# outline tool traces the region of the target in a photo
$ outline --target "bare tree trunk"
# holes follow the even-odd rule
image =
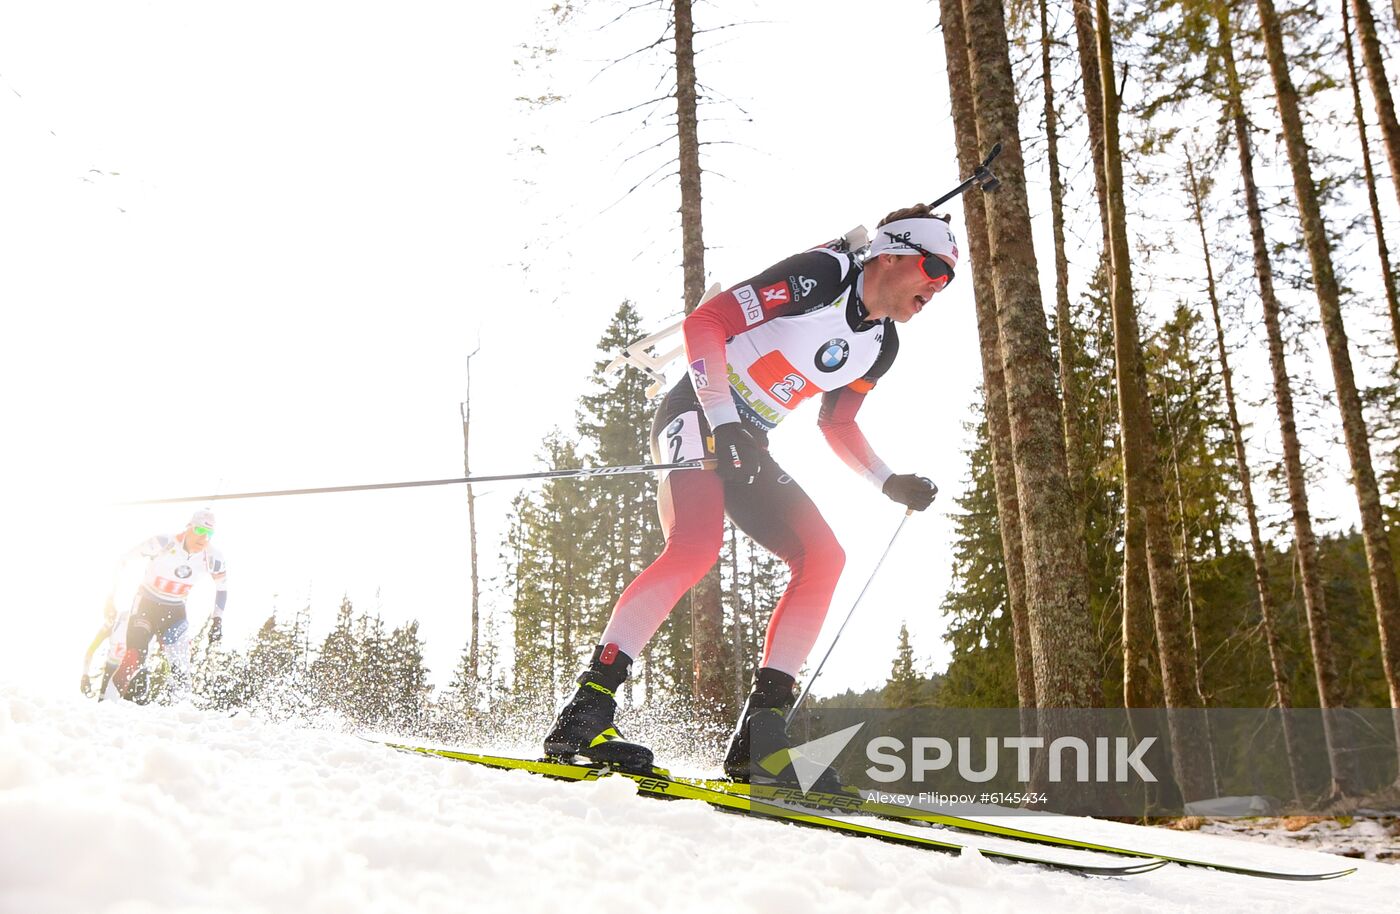
[[[1191,195],[1194,216],[1200,236],[1207,279],[1207,290],[1216,332],[1217,354],[1220,365],[1237,471],[1250,534],[1251,554],[1263,628],[1273,681],[1274,699],[1279,711],[1294,800],[1301,798],[1297,777],[1296,743],[1289,712],[1292,706],[1282,646],[1278,634],[1277,612],[1270,588],[1270,581],[1252,488],[1252,479],[1234,394],[1232,373],[1229,363],[1217,289],[1203,215],[1204,194],[1197,179],[1192,158],[1187,155],[1188,189]]]
[[[1252,243],[1254,267],[1258,281],[1272,373],[1274,397],[1280,425],[1284,467],[1316,681],[1333,783],[1333,793],[1346,790],[1347,768],[1334,729],[1334,719],[1329,710],[1341,706],[1341,695],[1330,634],[1330,623],[1318,561],[1316,540],[1312,525],[1279,317],[1282,311],[1274,287],[1272,269],[1254,172],[1252,145],[1233,48],[1233,30],[1227,5],[1219,5],[1216,16],[1228,90],[1227,114],[1231,119],[1240,161],[1240,167]]]
[[[469,528],[472,603],[471,601],[469,662],[471,679],[474,685],[479,673],[479,583],[477,537],[475,519],[474,486],[466,485]],[[460,404],[463,428],[464,460],[464,476],[470,479],[471,473],[469,458],[470,396],[470,355],[467,364],[467,399]]]
[[[741,707],[746,697],[745,684],[743,675],[745,650],[741,610],[742,598],[739,568],[739,557],[736,528],[730,526],[731,568],[731,591],[730,596],[733,615],[733,626],[731,642],[732,652],[734,690],[733,695],[734,707]]]
[[[1040,0],[1042,76],[1056,278],[1056,322],[1060,384],[1063,406],[1067,469],[1075,512],[1075,524],[1071,534],[1078,538],[1083,538],[1085,509],[1084,498],[1083,436],[1080,426],[1082,399],[1074,369],[1075,345],[1070,308],[1068,268],[1064,223],[1064,191],[1058,152],[1058,131],[1053,80],[1047,0]]]
[[[1118,121],[1119,104],[1113,79],[1112,24],[1106,0],[1097,0],[1098,44],[1104,104],[1104,157],[1109,203],[1115,354],[1122,436],[1125,514],[1130,527],[1135,517],[1144,525],[1147,541],[1148,570],[1164,697],[1168,709],[1201,708],[1201,700],[1193,685],[1196,662],[1166,510],[1166,502],[1145,381],[1138,324],[1133,297],[1129,243],[1127,235]],[[1183,797],[1189,801],[1213,795],[1208,764],[1208,747],[1204,731],[1182,715],[1169,715],[1174,765]],[[1129,590],[1125,581],[1124,618],[1126,671],[1130,618]]]
[[[1180,520],[1181,545],[1180,550],[1184,592],[1193,658],[1195,691],[1204,710],[1203,717],[1212,796],[1220,796],[1220,786],[1208,708],[1209,704],[1204,686],[1203,669],[1204,660],[1202,656],[1191,569],[1193,560],[1187,511],[1180,471],[1180,435],[1169,404],[1163,404],[1163,414],[1167,424],[1175,494]],[[1189,339],[1184,329],[1181,341],[1188,372],[1188,400],[1192,403],[1196,401],[1193,372],[1190,367]]]
[[[1363,58],[1375,104],[1392,177],[1392,184],[1400,202],[1400,125],[1398,121],[1390,84],[1385,71],[1383,56],[1369,0],[1351,0],[1356,17],[1357,30]]]
[[[681,198],[682,246],[684,281],[684,301],[687,313],[698,304],[703,294],[705,277],[702,220],[701,172],[699,154],[696,74],[693,43],[694,31],[691,0],[674,0],[675,54],[677,81],[677,115]]]
[[[1036,707],[1035,675],[1026,605],[1026,589],[1020,514],[1012,452],[1011,436],[995,296],[990,267],[990,243],[988,239],[984,200],[979,190],[963,197],[983,374],[983,382],[1000,531],[1008,589],[1008,599],[1012,622],[1018,704],[1023,710]],[[946,4],[943,11],[945,46],[959,160],[962,171],[969,173],[981,162],[968,69],[967,50],[960,5],[952,19]]]
[[[1021,526],[1026,578],[1026,599],[1035,672],[1035,692],[1039,708],[1094,707],[1101,700],[1095,644],[1086,589],[1086,555],[1083,540],[1063,535],[1075,518],[1064,452],[1063,424],[1033,246],[1016,105],[1002,5],[998,0],[942,0],[945,25],[961,6],[979,146],[1001,141],[1003,150],[999,163],[1000,191],[984,196],[993,282]]]
[[[1125,707],[1149,707],[1158,703],[1153,672],[1153,635],[1150,612],[1151,600],[1145,526],[1140,515],[1124,512],[1124,555],[1121,595],[1121,630],[1123,658],[1123,703]],[[1109,192],[1104,158],[1105,138],[1103,83],[1093,0],[1072,0],[1079,60],[1102,235],[1102,260],[1110,288],[1113,282]]]
[[[571,555],[565,560],[565,572],[562,599],[564,609],[563,632],[560,657],[562,662],[561,671],[567,676],[569,668],[577,662],[578,653],[574,641],[575,620],[573,611],[576,592],[576,578],[573,556]]]
[[[1310,164],[1297,95],[1289,71],[1279,22],[1272,0],[1256,0],[1285,138],[1325,338],[1332,367],[1338,405],[1355,488],[1378,623],[1383,664],[1393,708],[1400,708],[1400,584],[1396,577],[1369,448],[1368,434],[1354,377],[1329,243]],[[1391,168],[1400,167],[1400,134],[1397,138]],[[1400,713],[1393,716],[1396,741],[1400,747]],[[1365,49],[1365,23],[1359,22]],[[1370,19],[1369,5],[1364,7],[1368,23]],[[1394,124],[1393,108],[1388,119]],[[1356,4],[1359,18],[1362,4]]]
[[[1151,591],[1145,518],[1141,513],[1124,510],[1124,557],[1121,596],[1121,629],[1123,660],[1123,702],[1125,707],[1148,707],[1156,704],[1157,697],[1153,684],[1153,631],[1151,619]],[[1111,228],[1112,210],[1105,156],[1106,138],[1103,62],[1100,58],[1093,0],[1073,0],[1075,26],[1103,239],[1102,257],[1110,287],[1114,289],[1113,245]],[[1113,90],[1111,58],[1107,85]]]
[[[675,54],[677,81],[677,109],[684,287],[684,300],[687,314],[698,306],[704,290],[704,248],[702,228],[701,172],[698,155],[698,126],[696,76],[693,45],[694,29],[691,0],[674,0]],[[699,707],[717,710],[727,706],[723,669],[723,612],[719,569],[716,563],[691,591],[694,691]]]
[[[721,588],[717,563],[690,591],[693,656],[693,694],[702,709],[717,716],[721,715],[728,705],[724,674]]]
[[[1110,239],[1107,182],[1103,160],[1104,134],[1102,83],[1097,47],[1097,35],[1092,0],[1072,0],[1078,51],[1095,179],[1096,196],[1098,201],[1102,234],[1102,255],[1105,263],[1109,263]]]
[[[1123,707],[1134,708],[1155,706],[1159,697],[1153,686],[1154,634],[1147,550],[1146,519],[1140,511],[1128,510],[1131,506],[1125,496],[1124,515],[1124,556],[1121,595],[1121,632],[1123,659]],[[1123,443],[1120,430],[1120,448]]]
[[[1349,23],[1348,0],[1342,0],[1341,11],[1345,53],[1352,92],[1367,190],[1376,237],[1393,337],[1398,352],[1400,352],[1400,297],[1397,293],[1396,280],[1391,268],[1372,163]]]

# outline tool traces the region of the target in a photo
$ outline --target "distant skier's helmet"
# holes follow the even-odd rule
[[[872,239],[869,255],[871,259],[883,253],[899,255],[913,255],[938,258],[947,268],[947,279],[951,280],[958,261],[959,251],[956,238],[946,217],[927,216],[900,219],[878,226]],[[934,264],[925,263],[925,271],[932,279],[940,271]]]

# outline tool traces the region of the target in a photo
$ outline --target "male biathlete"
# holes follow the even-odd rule
[[[721,547],[725,514],[751,538],[787,562],[791,578],[770,619],[760,668],[731,740],[723,768],[732,779],[795,783],[784,717],[795,701],[795,677],[815,642],[844,563],[844,552],[810,498],[769,453],[767,434],[804,401],[820,396],[819,429],[840,458],[894,501],[920,512],[932,503],[937,487],[917,474],[894,474],[871,448],[854,420],[865,398],[892,363],[899,347],[895,324],[909,322],[952,280],[959,253],[947,216],[935,216],[923,205],[890,213],[877,228],[863,264],[839,241],[790,257],[700,305],[682,323],[689,372],[663,399],[650,432],[654,460],[667,463],[717,456],[718,470],[671,470],[660,478],[658,500],[666,541],[665,549],[622,593],[571,699],[561,710],[544,743],[545,754],[644,770],[653,763],[650,749],[624,740],[615,726],[615,692],[627,677],[631,665],[679,600],[713,566]],[[840,786],[829,771],[817,788]]]
[[[141,666],[152,638],[158,638],[180,688],[188,683],[189,638],[186,602],[196,574],[209,576],[217,586],[208,639],[216,643],[222,636],[222,616],[227,600],[227,565],[221,553],[208,543],[215,530],[214,515],[208,510],[196,511],[183,531],[173,536],[156,535],[135,547],[122,558],[121,566],[139,557],[147,560],[143,578],[130,610],[117,618],[111,632],[111,648],[99,698],[128,698],[133,676]]]

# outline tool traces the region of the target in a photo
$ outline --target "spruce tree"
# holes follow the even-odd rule
[[[884,689],[887,706],[894,709],[912,708],[921,705],[922,680],[917,672],[907,624],[901,624],[895,657],[892,663],[890,675],[886,682]]]
[[[320,707],[330,709],[348,717],[352,716],[356,700],[354,685],[359,665],[358,647],[352,630],[353,620],[353,605],[347,595],[339,604],[335,624],[326,637],[310,666],[310,684],[315,703]]]
[[[969,462],[968,484],[955,502],[958,510],[950,514],[956,536],[953,552],[952,584],[940,608],[949,617],[945,638],[952,648],[952,657],[938,702],[944,706],[1013,707],[1017,705],[1016,670],[1011,633],[1009,599],[992,467],[989,459],[990,441],[984,406],[974,403],[975,420],[964,424],[972,439],[966,452]]]

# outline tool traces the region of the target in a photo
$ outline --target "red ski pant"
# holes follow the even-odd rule
[[[659,512],[666,539],[664,551],[623,591],[599,643],[612,643],[635,659],[681,598],[714,565],[721,547],[725,514],[752,539],[784,561],[791,572],[788,586],[774,609],[767,631],[762,665],[796,676],[817,638],[845,561],[844,552],[807,493],[765,452],[761,470],[754,484],[724,483],[716,472],[707,470],[670,471],[659,486]]]

